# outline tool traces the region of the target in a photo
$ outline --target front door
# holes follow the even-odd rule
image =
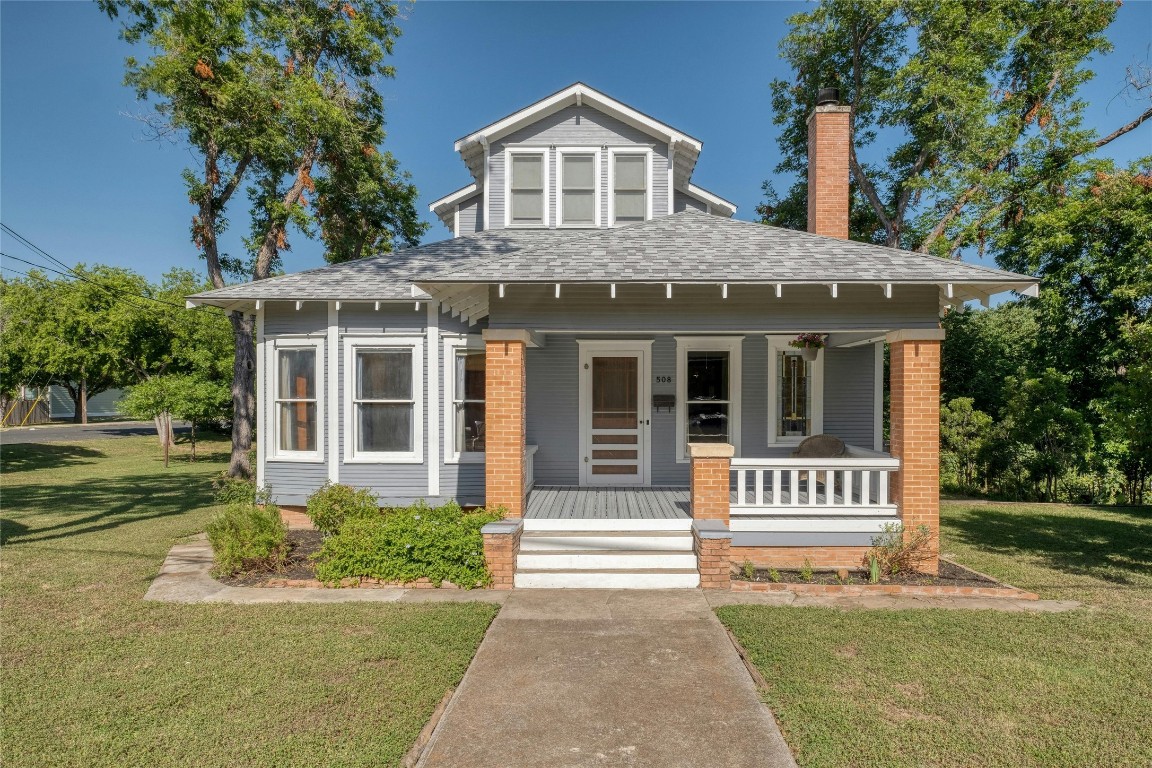
[[[647,389],[650,349],[650,343],[626,342],[581,342],[580,398],[581,418],[581,485],[588,486],[646,485],[649,481],[648,457],[649,415]]]

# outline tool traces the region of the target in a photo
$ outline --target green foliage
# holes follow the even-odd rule
[[[425,577],[438,585],[446,580],[466,589],[490,583],[480,530],[484,524],[500,519],[500,513],[484,511],[465,513],[454,501],[433,509],[422,502],[410,507],[390,510],[384,515],[348,519],[334,535],[327,537],[315,559],[317,577],[327,583],[337,583],[346,577],[366,577],[390,581],[409,582]]]
[[[754,565],[750,559],[745,559],[741,567],[742,574],[746,580],[750,581],[754,578],[756,570]]]
[[[244,571],[263,571],[276,570],[283,564],[287,551],[287,530],[276,507],[272,506],[261,507],[248,504],[237,504],[228,507],[207,524],[207,534],[213,548],[215,565],[214,572],[218,575],[230,575]]]
[[[337,534],[345,522],[354,519],[380,517],[382,513],[376,496],[369,489],[360,489],[340,484],[327,483],[307,499],[307,513],[318,529],[327,534]]]
[[[867,558],[869,573],[869,581],[871,584],[875,584],[879,583],[881,574],[879,559],[875,555],[870,553]]]
[[[808,582],[812,581],[813,577],[813,568],[809,559],[805,557],[800,572],[800,576],[803,581]]]
[[[149,378],[132,387],[119,404],[122,412],[131,417],[150,420],[163,416],[190,422],[191,426],[191,460],[195,460],[196,433],[198,428],[213,422],[223,422],[228,416],[232,400],[230,388],[223,382],[206,379],[199,373],[162,375]],[[167,452],[165,446],[165,456],[167,464]]]
[[[907,0],[862,3],[851,0],[828,0],[789,19],[790,31],[780,43],[780,55],[791,67],[795,77],[772,82],[772,99],[782,158],[777,171],[796,173],[797,182],[782,199],[772,194],[761,212],[766,222],[797,227],[806,196],[807,122],[819,87],[838,85],[843,103],[853,106],[851,235],[857,239],[951,255],[966,245],[985,241],[987,227],[1015,205],[1024,191],[1044,188],[1063,179],[1068,159],[1093,148],[1093,135],[1080,127],[1084,105],[1076,90],[1093,75],[1084,65],[1091,56],[1111,49],[1104,33],[1116,13],[1115,1],[1089,0],[1074,3],[1009,0],[980,4]]]
[[[951,484],[964,489],[976,488],[980,479],[981,459],[991,435],[993,421],[990,415],[973,408],[973,398],[955,398],[941,406],[941,453],[942,481],[946,486]]]
[[[272,505],[271,488],[258,489],[254,479],[230,476],[225,470],[212,479],[212,485],[216,503],[221,506],[244,505]]]
[[[770,581],[774,583],[779,583],[781,579],[780,572],[774,568],[770,568],[768,571],[768,576]]]
[[[1034,302],[1013,301],[985,310],[963,308],[949,312],[941,320],[946,334],[941,363],[941,389],[945,402],[960,398],[970,398],[975,409],[993,415],[1001,412],[1006,398],[1005,379],[1017,373],[1021,367],[1031,367],[1041,349],[1039,317]]]
[[[900,573],[908,573],[918,571],[924,562],[931,558],[933,537],[928,526],[921,525],[911,532],[907,532],[901,523],[885,523],[880,534],[872,538],[872,547],[865,556],[863,564],[869,568],[870,576],[878,575],[887,577]]]
[[[1137,352],[1135,364],[1126,367],[1104,396],[1094,404],[1101,417],[1102,451],[1123,478],[1121,493],[1129,504],[1142,504],[1152,475],[1152,323],[1147,322],[1140,325],[1131,322],[1123,331]]]

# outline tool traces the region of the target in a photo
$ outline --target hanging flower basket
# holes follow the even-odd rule
[[[800,350],[802,358],[806,361],[810,362],[814,362],[818,357],[820,349],[825,348],[826,338],[825,334],[815,333],[805,333],[799,335],[793,340],[789,342],[789,345]]]

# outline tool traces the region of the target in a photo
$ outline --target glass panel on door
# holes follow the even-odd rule
[[[622,481],[641,477],[639,373],[639,357],[634,355],[593,357],[591,363],[591,449],[588,463],[592,476],[604,476],[605,483]]]

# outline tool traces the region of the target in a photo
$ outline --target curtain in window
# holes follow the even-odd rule
[[[279,449],[283,451],[315,451],[317,435],[316,368],[316,349],[283,349],[278,352],[278,376],[277,391],[279,430]]]
[[[511,219],[513,224],[542,224],[544,207],[544,166],[542,154],[512,154],[511,159]]]
[[[614,216],[616,222],[644,221],[647,212],[646,157],[642,155],[616,155],[614,159],[613,185],[614,189]]]
[[[562,197],[562,216],[564,224],[591,226],[595,224],[595,155],[564,155],[562,173],[563,186]]]

